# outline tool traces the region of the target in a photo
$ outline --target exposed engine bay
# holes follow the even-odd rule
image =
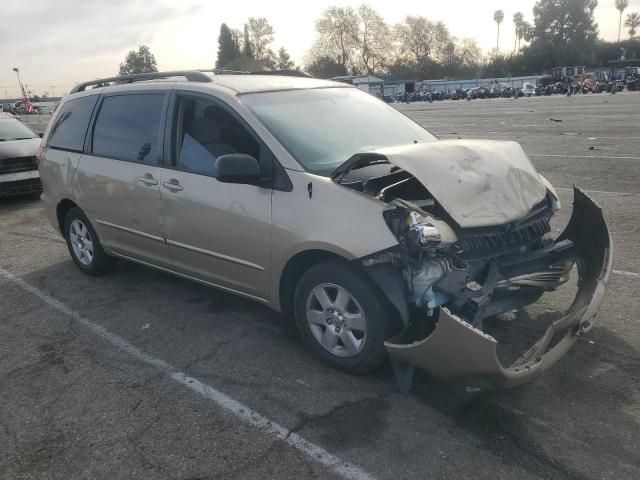
[[[386,223],[398,240],[398,246],[360,259],[361,263],[387,295],[405,321],[405,330],[385,343],[392,358],[423,368],[436,375],[464,383],[467,387],[484,389],[514,386],[523,383],[555,362],[574,343],[577,336],[589,329],[602,298],[611,267],[611,240],[600,209],[580,190],[575,190],[574,212],[565,231],[557,237],[551,233],[550,219],[560,206],[559,199],[550,184],[536,173],[519,146],[510,142],[501,142],[505,154],[522,154],[515,164],[511,158],[502,179],[495,179],[496,167],[487,168],[483,151],[478,155],[478,144],[461,147],[465,154],[458,164],[466,163],[467,171],[461,174],[457,168],[451,168],[453,178],[468,175],[466,190],[476,191],[476,195],[460,194],[462,200],[457,203],[455,194],[449,191],[465,181],[450,182],[447,178],[424,180],[432,163],[423,161],[419,170],[414,168],[416,161],[402,162],[413,154],[424,155],[431,146],[411,146],[409,153],[394,151],[358,155],[333,176],[333,180],[389,204],[384,213]],[[573,269],[579,276],[576,298],[564,316],[550,325],[542,338],[509,367],[502,366],[496,354],[496,340],[485,332],[483,320],[533,304],[547,292],[552,292],[569,280]],[[416,317],[431,327],[419,329],[422,338],[409,328]],[[439,191],[446,199],[446,204],[431,191]],[[478,220],[472,215],[475,210],[482,219]],[[391,286],[392,278],[402,286]],[[502,191],[491,191],[493,187],[503,187]],[[490,145],[494,157],[496,145]]]

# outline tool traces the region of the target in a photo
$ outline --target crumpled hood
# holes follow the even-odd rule
[[[466,140],[444,140],[412,145],[379,149],[374,152],[385,156],[390,162],[415,176],[429,191],[459,225],[464,228],[500,225],[520,219],[545,197],[546,189],[535,169],[519,144],[514,141]]]

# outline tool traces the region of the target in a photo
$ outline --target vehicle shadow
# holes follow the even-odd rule
[[[0,197],[0,213],[8,212],[12,212],[20,210],[27,208],[32,208],[37,206],[40,202],[39,195],[30,194],[28,195],[21,195],[5,197]]]
[[[472,437],[486,450],[506,464],[523,468],[538,478],[600,479],[607,472],[616,472],[616,479],[633,478],[631,466],[640,466],[640,454],[635,447],[640,434],[636,412],[639,396],[640,352],[605,327],[597,326],[583,339],[556,366],[531,384],[511,390],[472,395],[420,372],[416,376],[412,392],[406,399],[442,413],[451,420],[455,431]],[[64,289],[57,284],[67,284],[67,289],[82,284],[94,291],[107,290],[99,301],[105,301],[103,312],[107,312],[123,298],[135,299],[128,305],[144,309],[149,291],[175,305],[178,311],[188,312],[180,320],[190,325],[181,338],[217,334],[219,326],[238,316],[257,326],[269,329],[275,337],[284,336],[284,340],[275,353],[293,349],[290,360],[272,358],[273,362],[303,363],[311,366],[303,379],[308,382],[313,372],[336,381],[344,388],[368,390],[375,395],[357,404],[349,400],[318,416],[330,428],[326,428],[327,442],[335,440],[335,421],[343,422],[339,431],[354,429],[354,438],[361,442],[362,436],[357,423],[373,415],[367,422],[372,424],[371,436],[380,435],[398,413],[389,409],[399,399],[393,388],[393,373],[388,363],[368,377],[347,378],[344,374],[314,365],[315,361],[306,355],[294,323],[261,304],[127,262],[119,262],[112,275],[98,278],[82,276],[70,260],[28,274],[24,279],[57,297]],[[165,337],[168,345],[180,344],[180,338],[173,338],[176,319],[167,314],[158,329],[156,338]],[[293,404],[283,404],[283,408],[294,409],[302,425],[308,425],[308,415]],[[351,419],[339,413],[351,412],[367,406],[366,412]],[[130,337],[134,329],[123,334],[131,343],[144,345],[142,338]],[[256,363],[250,367],[254,373],[265,369]],[[249,383],[247,388],[270,388]],[[189,317],[194,311],[206,318]],[[76,303],[78,310],[83,312],[83,304]],[[257,337],[255,346],[265,339]],[[323,428],[317,421],[313,428]],[[235,342],[235,336],[224,341]],[[245,357],[234,357],[235,363]],[[515,321],[527,321],[526,316]]]

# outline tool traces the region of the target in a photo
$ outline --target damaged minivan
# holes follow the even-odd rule
[[[563,232],[553,232],[551,221],[561,202],[552,185],[537,172],[518,143],[480,140],[440,140],[391,106],[352,86],[297,76],[224,74],[184,71],[114,77],[80,84],[62,101],[43,138],[38,157],[48,218],[65,238],[72,258],[83,273],[107,273],[119,257],[256,300],[294,317],[304,341],[325,364],[350,373],[369,373],[390,356],[396,367],[416,367],[471,389],[507,388],[528,382],[555,363],[594,323],[612,267],[612,243],[601,209],[581,190],[574,188],[573,212]],[[519,313],[572,284],[567,310],[535,321],[540,334],[520,333],[505,316]],[[502,326],[521,351],[507,356],[499,354],[498,343]]]

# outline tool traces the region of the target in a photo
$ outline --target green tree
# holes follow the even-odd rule
[[[555,66],[585,64],[591,62],[591,52],[597,40],[598,30],[593,15],[598,0],[539,0],[534,7],[534,24],[531,34],[531,43],[524,53],[531,68],[531,73],[538,72]]]
[[[216,64],[216,68],[223,69],[232,61],[240,57],[240,51],[239,46],[235,39],[231,30],[225,23],[222,23],[218,39],[218,48]]]
[[[320,17],[316,22],[316,26],[317,38],[313,48],[313,55],[319,60],[322,65],[329,66],[331,62],[336,61],[342,65],[344,72],[348,71],[353,64],[353,58],[358,42],[358,19],[355,10],[350,7],[343,8],[335,7],[330,7],[322,12]]]
[[[319,56],[306,65],[306,71],[315,77],[322,78],[332,78],[334,77],[348,74],[347,70],[342,62],[342,58],[337,60],[328,56]]]
[[[628,0],[615,0],[615,6],[616,8],[619,12],[619,21],[618,38],[618,42],[620,42],[620,38],[622,25],[622,16],[624,11],[628,6]]]
[[[358,22],[357,38],[358,40],[357,46],[361,65],[366,73],[370,75],[374,75],[378,69],[383,68],[388,59],[390,38],[390,31],[388,26],[381,15],[371,7],[366,4],[362,4],[356,11]]]
[[[493,18],[497,25],[497,37],[496,50],[496,54],[498,53],[499,49],[500,24],[503,22],[504,18],[504,12],[501,10],[496,10],[494,13]]]
[[[144,45],[139,46],[137,51],[133,50],[129,51],[126,56],[124,62],[121,63],[119,67],[119,75],[125,75],[143,73],[156,72],[158,71],[155,57],[151,52],[148,46]]]
[[[291,60],[290,56],[284,47],[282,47],[278,50],[278,54],[276,63],[277,69],[286,70],[293,69],[295,66],[294,62]]]
[[[249,29],[247,24],[245,24],[243,34],[243,48],[242,55],[248,59],[253,59],[254,57],[253,50],[249,33]]]
[[[632,40],[635,36],[637,28],[640,27],[640,13],[636,12],[631,12],[633,13],[628,14],[625,21],[625,25],[628,29],[630,39]]]
[[[447,60],[450,65],[455,48],[448,30],[442,22],[433,22],[423,16],[407,16],[402,24],[395,26],[395,34],[400,54],[404,56],[408,62],[414,65],[416,75],[426,76],[427,71],[427,65],[436,60]]]
[[[514,48],[514,53],[517,53],[519,50],[519,42],[523,35],[522,32],[522,27],[524,23],[524,15],[520,12],[516,12],[513,17],[514,29],[515,33]]]
[[[257,17],[250,17],[245,30],[245,37],[248,35],[254,58],[260,61],[269,59],[270,55],[269,46],[273,41],[274,34],[274,30],[265,17],[255,18]]]

